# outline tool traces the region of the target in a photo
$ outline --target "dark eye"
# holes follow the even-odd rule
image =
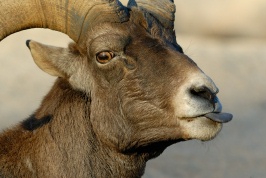
[[[96,57],[97,61],[102,64],[104,64],[110,61],[111,59],[115,57],[114,53],[109,51],[104,51],[99,53],[96,55]]]

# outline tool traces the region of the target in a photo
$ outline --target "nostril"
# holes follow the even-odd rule
[[[204,86],[205,87],[196,87],[191,89],[190,91],[192,95],[205,99],[211,102],[211,103],[215,103],[215,99],[216,97],[215,93],[211,92],[212,91],[208,88]]]

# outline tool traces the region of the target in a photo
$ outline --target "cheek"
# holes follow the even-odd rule
[[[104,144],[114,148],[122,150],[125,145],[127,145],[126,141],[130,140],[132,131],[129,122],[125,119],[120,107],[118,98],[115,93],[110,94],[107,90],[107,92],[101,90],[97,90],[97,92],[92,94],[91,99],[91,109],[90,118],[93,129],[98,139]]]
[[[151,98],[147,98],[147,96],[141,92],[137,92],[134,94],[130,93],[123,99],[121,99],[121,109],[123,112],[123,114],[133,127],[142,130],[156,128],[171,126],[176,125],[177,121],[174,117],[174,113],[172,107],[168,106],[169,102],[166,101],[166,98],[162,98],[158,96],[155,96]]]
[[[163,85],[164,83],[159,80],[151,80],[147,81],[137,74],[141,73],[137,71],[131,75],[126,75],[126,76],[119,86],[120,90],[119,94],[122,108],[127,118],[134,118],[133,121],[137,120],[140,122],[145,122],[150,119],[159,119],[163,120],[166,115],[169,114],[173,115],[173,110],[170,102],[172,97],[171,86],[169,85]]]
[[[123,79],[126,72],[125,66],[123,64],[119,59],[114,60],[116,61],[110,61],[109,63],[105,64],[101,64],[97,63],[93,66],[92,75],[94,76],[95,80],[98,84],[98,85],[110,88],[110,87],[115,86]]]

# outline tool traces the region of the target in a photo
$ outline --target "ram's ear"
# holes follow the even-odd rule
[[[26,43],[37,66],[45,72],[53,76],[56,76],[64,78],[68,78],[78,69],[76,69],[78,65],[76,64],[79,60],[77,59],[81,56],[80,53],[71,51],[69,48],[64,48],[45,45],[31,40],[28,40]]]

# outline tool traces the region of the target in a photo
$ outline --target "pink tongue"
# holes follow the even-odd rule
[[[205,114],[205,118],[206,117],[216,122],[223,123],[225,123],[231,121],[233,117],[233,115],[229,113],[207,113],[209,114]]]

